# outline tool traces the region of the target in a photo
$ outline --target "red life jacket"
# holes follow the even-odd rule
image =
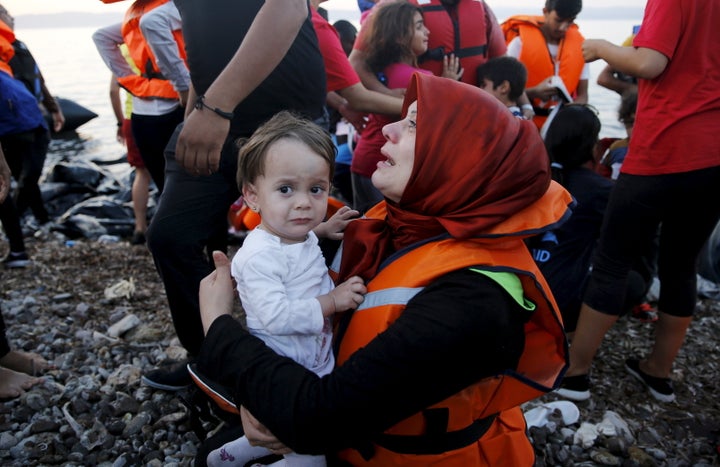
[[[430,31],[427,52],[419,57],[419,67],[430,71],[436,76],[441,76],[443,68],[443,57],[451,53],[460,58],[461,66],[465,69],[461,81],[473,85],[477,84],[476,68],[488,60],[488,20],[485,9],[485,2],[476,0],[460,0],[456,6],[455,20],[439,0],[410,0],[410,3],[417,5],[423,12],[425,24]]]
[[[151,0],[147,2],[136,1],[126,13],[122,27],[123,40],[127,45],[130,56],[133,61],[140,70],[141,75],[129,75],[118,79],[119,84],[134,96],[144,98],[178,99],[179,97],[172,85],[162,74],[157,65],[156,60],[140,29],[139,25],[142,15],[166,3],[171,0]],[[181,57],[186,60],[184,41],[181,30],[174,30],[173,35]]]
[[[555,388],[567,366],[567,347],[560,314],[548,286],[520,236],[464,240],[447,239],[429,243],[410,251],[383,268],[367,286],[368,292],[362,305],[353,315],[340,341],[337,363],[341,365],[358,349],[364,346],[387,328],[403,311],[408,301],[425,286],[448,272],[469,267],[514,273],[520,279],[525,297],[537,307],[525,326],[526,344],[517,369],[486,378],[450,397],[396,424],[375,440],[370,454],[353,449],[344,450],[339,456],[353,465],[386,466],[446,465],[450,466],[533,465],[534,454],[525,434],[525,424],[518,406]],[[547,194],[537,202],[504,222],[497,230],[505,232],[522,232],[526,224],[538,224],[538,218],[554,222],[559,212],[567,209],[569,198],[565,191],[552,184]],[[448,412],[445,434],[428,434],[425,414],[435,409]],[[384,202],[367,212],[368,217],[383,218]]]

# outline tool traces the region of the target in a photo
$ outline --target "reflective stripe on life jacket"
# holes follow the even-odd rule
[[[520,15],[511,17],[501,24],[502,29],[508,44],[515,38],[519,36],[522,42],[522,50],[518,58],[525,66],[528,74],[526,88],[532,88],[547,78],[556,74],[560,76],[569,92],[573,98],[576,94],[582,71],[585,64],[581,51],[583,39],[576,24],[569,27],[564,38],[559,43],[557,61],[559,68],[556,73],[555,65],[549,52],[541,27],[545,17]],[[533,99],[533,106],[536,110],[537,117],[533,121],[541,128],[549,109],[558,102]]]
[[[410,0],[410,3],[417,5],[423,12],[425,24],[430,31],[427,52],[419,57],[419,63],[421,68],[431,71],[435,76],[441,76],[443,68],[443,57],[451,53],[460,58],[460,62],[465,71],[460,81],[475,85],[477,79],[475,71],[477,67],[487,61],[488,35],[486,20],[485,3],[481,1],[460,1],[456,6],[456,14],[452,16],[439,0],[422,1],[418,0]]]
[[[486,378],[450,397],[400,422],[373,441],[372,449],[350,449],[342,452],[340,457],[354,465],[397,466],[424,465],[472,466],[489,465],[532,465],[534,455],[524,433],[525,425],[517,406],[555,388],[567,366],[567,347],[560,315],[549,288],[520,236],[497,237],[467,240],[444,239],[424,244],[401,255],[384,267],[369,284],[364,303],[353,314],[347,327],[339,338],[338,365],[343,365],[355,351],[366,345],[393,323],[416,294],[436,279],[452,271],[470,267],[481,270],[514,273],[521,282],[525,298],[537,306],[525,326],[526,343],[517,368]],[[560,205],[568,206],[568,198],[553,187],[541,200],[533,204],[527,212],[535,216],[557,219],[556,215],[549,215]],[[366,213],[368,217],[383,218],[384,211],[382,203]],[[510,217],[510,222],[518,226],[524,222]],[[453,450],[441,450],[441,446],[451,446]],[[477,437],[468,439],[468,433],[476,433]]]
[[[153,0],[146,2],[136,1],[128,10],[123,21],[122,30],[123,39],[128,48],[131,58],[140,70],[141,75],[131,75],[118,78],[119,84],[134,96],[144,98],[178,99],[179,97],[172,85],[162,74],[159,69],[155,58],[141,31],[139,26],[142,15],[166,3],[171,0]],[[181,57],[186,60],[184,41],[180,30],[175,30],[173,35]]]

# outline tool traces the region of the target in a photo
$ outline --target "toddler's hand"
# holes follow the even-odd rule
[[[364,296],[367,292],[367,290],[362,279],[358,276],[354,276],[339,285],[329,293],[333,300],[335,305],[335,311],[340,312],[352,309],[356,309],[364,300]]]
[[[320,238],[327,238],[331,240],[342,240],[344,231],[349,222],[353,220],[359,216],[359,212],[346,206],[343,206],[329,219],[317,226],[314,230],[315,234]]]

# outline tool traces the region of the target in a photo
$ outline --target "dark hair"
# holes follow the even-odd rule
[[[566,170],[579,167],[589,161],[594,160],[594,150],[601,127],[601,123],[593,107],[580,104],[571,104],[562,107],[557,113],[549,126],[545,139],[545,145],[553,167],[553,179],[563,184],[562,172]]]
[[[515,101],[523,94],[527,78],[527,70],[523,63],[511,56],[498,56],[491,59],[477,68],[477,81],[480,86],[486,78],[493,82],[493,88],[500,86],[504,81],[508,81],[510,88],[509,99]]]
[[[338,33],[343,48],[347,56],[351,52],[352,48],[357,36],[357,29],[353,24],[346,20],[338,20],[332,25]]]
[[[329,177],[331,181],[333,177],[336,150],[328,133],[314,122],[303,118],[288,111],[281,111],[257,129],[249,139],[245,140],[239,150],[237,175],[236,182],[241,192],[244,184],[255,183],[258,177],[264,175],[266,157],[269,149],[276,142],[285,139],[295,140],[306,145],[314,152],[327,161],[329,166]],[[288,154],[288,157],[293,157],[293,154]]]
[[[582,0],[546,0],[545,9],[549,12],[554,10],[560,18],[567,19],[574,18],[582,11]]]
[[[637,88],[627,90],[622,94],[621,101],[618,113],[618,118],[620,122],[627,124],[632,125],[631,121],[636,112],[637,102],[638,97]]]
[[[416,12],[422,14],[422,10],[418,7],[405,1],[399,1],[385,4],[375,7],[377,11],[374,12],[368,25],[369,31],[365,41],[366,59],[369,68],[376,73],[381,72],[390,64],[408,60],[416,65],[416,57],[411,48],[411,44],[414,33],[414,25],[413,20]]]

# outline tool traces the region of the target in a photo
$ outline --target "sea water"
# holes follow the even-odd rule
[[[100,115],[79,128],[77,138],[53,140],[50,157],[83,157],[112,160],[124,153],[124,147],[116,141],[116,122],[109,100],[109,86],[111,74],[99,55],[91,38],[97,27],[57,27],[53,28],[28,28],[15,30],[17,37],[26,43],[39,65],[49,89],[54,95],[73,100]],[[597,76],[606,64],[602,60],[590,64],[589,103],[598,109],[602,125],[601,136],[624,137],[624,129],[617,119],[617,111],[620,100],[618,94],[596,85]],[[578,20],[580,30],[586,38],[601,38],[617,44],[622,43],[631,32],[634,25],[641,21],[637,20]],[[331,14],[331,22],[340,18]]]

